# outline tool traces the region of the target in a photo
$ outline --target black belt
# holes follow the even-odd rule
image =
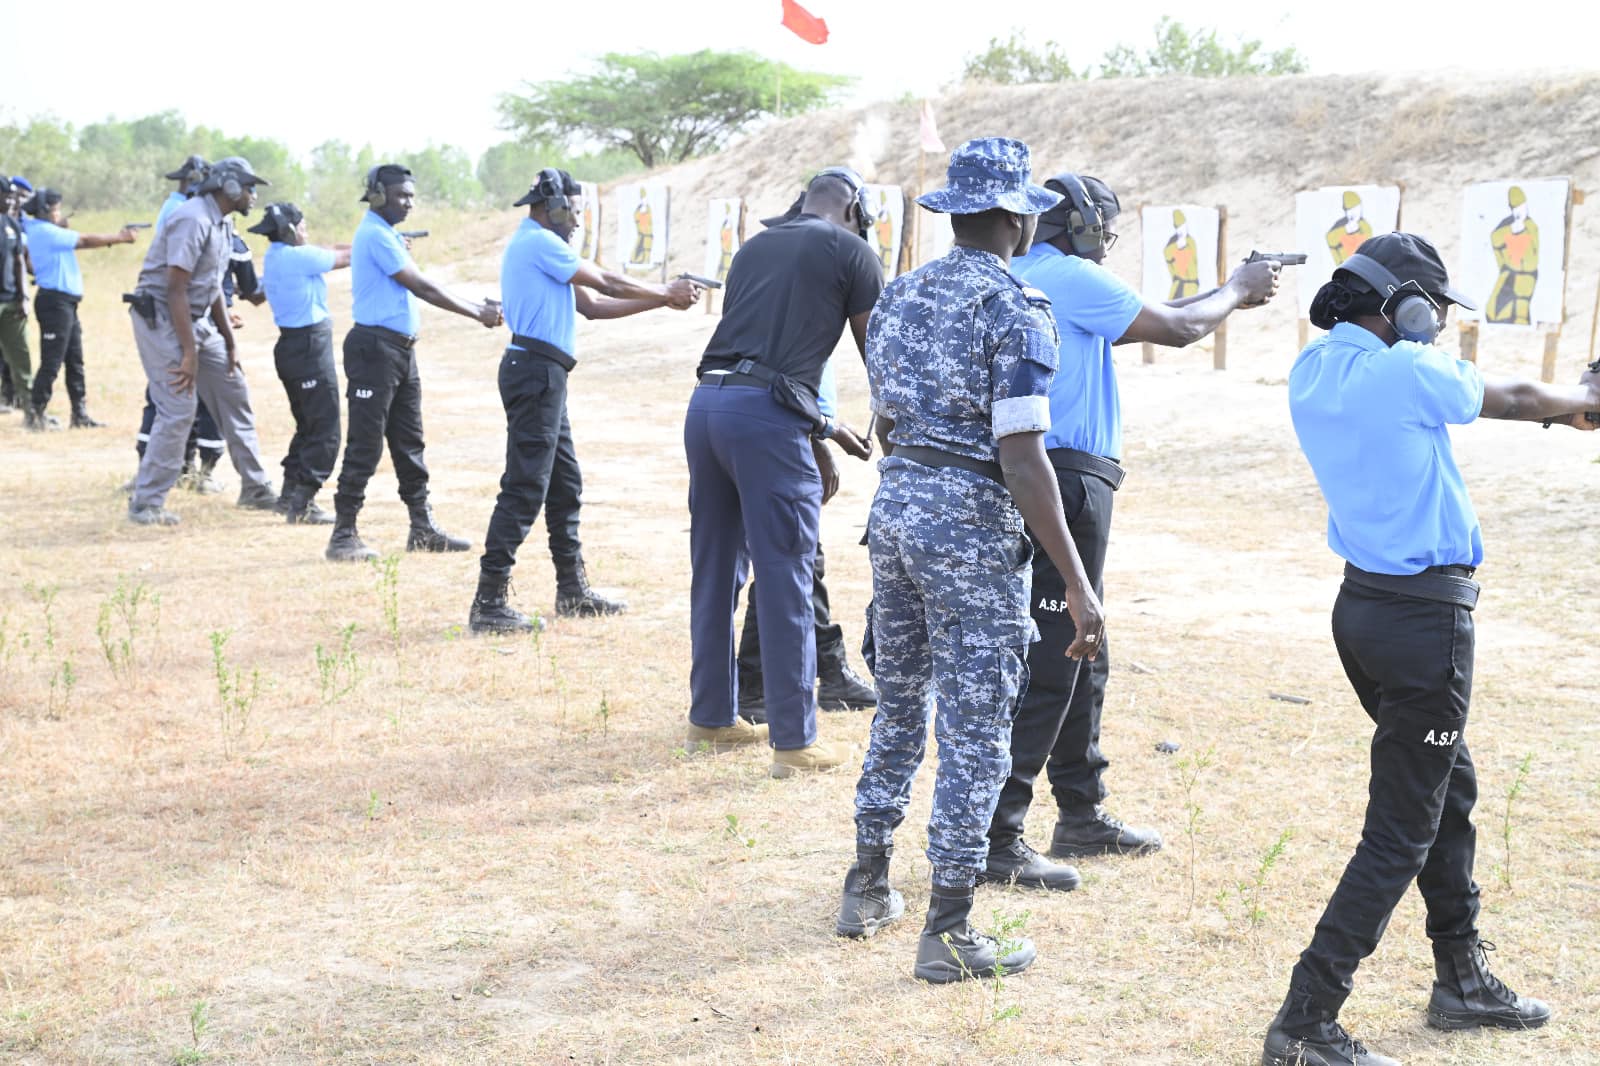
[[[971,458],[931,447],[898,445],[893,448],[891,457],[908,459],[921,465],[939,468],[959,468],[978,474],[1003,485],[1004,478],[1000,463]]]
[[[1368,572],[1347,562],[1344,571],[1345,580],[1357,585],[1406,597],[1444,603],[1474,609],[1479,597],[1480,585],[1471,578],[1475,568],[1464,566],[1435,566],[1413,575],[1391,575]]]
[[[734,372],[708,372],[699,379],[699,385],[718,387],[732,385],[769,389],[769,385],[753,375]]]
[[[511,343],[517,347],[530,353],[548,359],[569,372],[574,369],[576,362],[575,358],[558,347],[543,340],[520,335],[512,334]]]
[[[374,334],[389,343],[404,349],[413,349],[418,339],[415,335],[408,335],[384,327],[357,323],[353,327],[353,329],[366,331]]]
[[[289,337],[305,335],[319,331],[326,331],[331,332],[331,319],[325,319],[315,323],[303,326],[279,326],[281,336]]]
[[[1088,474],[1107,482],[1114,491],[1120,488],[1126,473],[1117,461],[1068,447],[1047,449],[1047,455],[1052,466],[1059,471],[1069,471]]]

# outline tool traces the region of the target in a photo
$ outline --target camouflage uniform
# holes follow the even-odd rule
[[[1020,515],[1003,483],[964,468],[929,466],[893,454],[880,463],[881,480],[868,521],[874,597],[870,621],[879,704],[855,800],[858,846],[886,846],[902,820],[926,742],[930,694],[938,701],[935,727],[940,753],[927,850],[935,886],[971,886],[986,860],[986,832],[1000,788],[1009,773],[1011,717],[1027,684],[1026,650],[1039,635],[1028,610],[1031,550]],[[1057,338],[1046,298],[1021,284],[992,253],[958,246],[944,257],[890,283],[877,304],[869,326],[867,362],[875,413],[895,421],[891,444],[931,448],[970,460],[998,464],[998,437],[1048,429],[1048,387],[1057,363]]]

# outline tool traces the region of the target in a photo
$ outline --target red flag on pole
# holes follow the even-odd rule
[[[921,105],[920,122],[920,147],[923,152],[944,153],[947,149],[939,135],[930,101],[924,100]]]
[[[828,41],[828,29],[824,20],[812,14],[793,0],[782,0],[782,25],[807,42],[819,45]]]

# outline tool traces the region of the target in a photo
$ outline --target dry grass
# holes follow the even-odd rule
[[[595,579],[628,590],[633,610],[619,619],[555,622],[539,641],[462,638],[476,555],[401,559],[399,654],[385,629],[373,570],[322,563],[323,535],[181,493],[177,531],[128,527],[116,486],[131,472],[141,379],[116,294],[135,260],[124,251],[88,254],[87,343],[94,408],[115,429],[29,437],[15,415],[0,423],[0,811],[0,1058],[23,1063],[308,1062],[1234,1063],[1252,1061],[1292,965],[1355,841],[1364,796],[1367,725],[1339,674],[1326,623],[1339,569],[1321,542],[1322,509],[1286,421],[1281,379],[1295,340],[1289,313],[1235,321],[1226,375],[1200,349],[1125,370],[1132,476],[1122,493],[1107,586],[1116,664],[1104,726],[1117,814],[1162,828],[1170,847],[1145,861],[1088,861],[1082,890],[1059,899],[985,888],[979,910],[1026,916],[1041,962],[1002,987],[926,988],[909,977],[928,868],[921,854],[930,780],[924,773],[894,866],[912,918],[864,945],[830,936],[839,883],[851,853],[852,773],[774,783],[758,752],[709,757],[680,748],[687,689],[687,515],[679,430],[694,363],[713,320],[696,311],[583,327],[571,405],[587,482],[585,537]],[[1600,966],[1595,960],[1600,759],[1588,636],[1600,565],[1587,546],[1596,477],[1593,437],[1487,424],[1457,434],[1488,542],[1471,741],[1481,776],[1479,874],[1502,971],[1520,988],[1554,1002],[1557,1020],[1538,1034],[1435,1035],[1421,1024],[1431,971],[1418,899],[1407,898],[1346,1011],[1357,1033],[1411,1063],[1595,1062]],[[421,358],[436,507],[445,525],[480,540],[493,501],[503,435],[493,377],[501,338],[427,310]],[[854,641],[870,580],[856,541],[874,478],[854,465],[823,519],[835,605]],[[159,637],[136,638],[132,675],[114,676],[95,635],[99,611],[120,580],[161,594]],[[489,284],[511,216],[431,224],[463,285]],[[288,417],[270,367],[271,321],[251,308],[244,352],[269,455],[287,441]],[[237,739],[224,742],[207,635],[228,630],[227,662],[268,682]],[[313,653],[353,621],[362,680],[344,699],[324,706]],[[385,464],[362,527],[380,548],[398,548],[405,520]],[[1286,828],[1294,837],[1266,880],[1257,924],[1229,897]],[[554,584],[537,531],[523,554],[518,602],[548,610]],[[1211,752],[1194,792],[1197,906],[1188,915],[1189,851],[1179,759]],[[1515,861],[1505,885],[1501,817],[1519,762],[1534,755],[1512,822]],[[827,716],[826,735],[864,741],[865,715]],[[865,412],[863,379],[846,359],[845,411]],[[1524,373],[1538,366],[1533,350],[1494,358]],[[52,649],[37,588],[54,587]],[[1052,815],[1041,804],[1029,829],[1043,839]],[[347,292],[335,291],[336,320],[348,323]]]

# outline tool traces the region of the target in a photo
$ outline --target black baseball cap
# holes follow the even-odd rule
[[[1116,195],[1105,183],[1096,177],[1063,172],[1052,177],[1044,183],[1045,188],[1061,194],[1063,198],[1058,204],[1040,215],[1034,239],[1035,244],[1051,240],[1068,230],[1068,214],[1076,208],[1073,192],[1080,195],[1086,190],[1090,199],[1100,212],[1103,220],[1108,221],[1120,213],[1120,204]],[[1075,187],[1076,181],[1082,181],[1082,189]],[[1069,190],[1069,183],[1075,184]]]
[[[1367,239],[1355,253],[1375,261],[1389,271],[1402,284],[1413,282],[1426,293],[1454,303],[1468,310],[1477,310],[1476,305],[1466,296],[1450,286],[1447,270],[1435,246],[1425,237],[1407,232],[1392,232]],[[1352,276],[1353,272],[1342,268],[1334,272]]]
[[[201,155],[193,154],[188,156],[180,166],[173,171],[163,175],[167,180],[188,180],[198,171],[203,175],[210,165]]]
[[[545,171],[541,171],[524,195],[512,205],[513,207],[537,204],[549,198],[543,190]],[[582,186],[568,171],[557,168],[548,168],[554,171],[560,186],[561,194],[568,197],[582,195]]]
[[[39,187],[23,207],[35,218],[41,219],[45,217],[50,206],[61,202],[63,198],[62,193],[54,189],[46,187]]]
[[[291,202],[278,202],[267,205],[264,210],[262,219],[248,229],[248,232],[259,234],[281,241],[283,234],[298,224],[304,217],[303,212]]]

